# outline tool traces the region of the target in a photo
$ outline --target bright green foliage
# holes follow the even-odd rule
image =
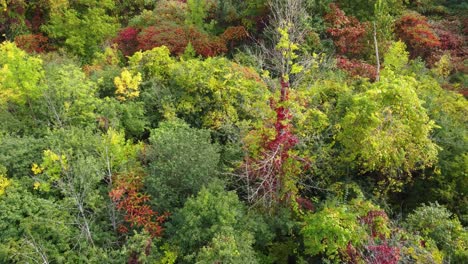
[[[349,242],[356,247],[364,244],[368,235],[364,226],[359,223],[359,217],[364,217],[370,210],[378,208],[369,202],[365,202],[360,199],[355,199],[346,204],[341,204],[331,201],[327,202],[320,211],[313,213],[309,213],[304,216],[304,225],[300,231],[304,237],[305,253],[311,255],[316,255],[322,253],[339,264],[339,254],[344,252]]]
[[[43,94],[43,104],[47,105],[48,115],[49,121],[58,127],[70,125],[80,125],[85,126],[90,125],[94,125],[95,118],[95,110],[99,102],[96,96],[96,86],[93,82],[89,81],[78,66],[71,64],[60,64],[55,62],[51,62],[45,65],[47,82]]]
[[[107,132],[101,136],[101,144],[97,148],[99,155],[102,159],[102,163],[105,164],[106,169],[108,174],[112,175],[112,172],[123,172],[128,171],[137,166],[137,157],[142,148],[143,147],[141,143],[137,144],[133,144],[129,141],[125,140],[125,136],[123,132],[117,131],[110,127]]]
[[[442,202],[459,215],[464,223],[468,223],[468,201],[465,196],[468,191],[468,183],[466,180],[468,176],[468,138],[466,131],[466,124],[468,124],[468,101],[460,95],[449,91],[444,91],[434,80],[426,79],[422,84],[419,91],[426,102],[429,114],[438,127],[434,130],[433,137],[441,148],[439,152],[437,165],[432,176],[418,182],[418,188],[414,191],[423,192],[414,196],[417,202],[422,203],[426,201],[437,201]]]
[[[208,15],[209,1],[205,0],[187,0],[187,4],[189,12],[186,21],[187,24],[196,26],[200,29],[203,29],[205,25],[205,19]]]
[[[73,230],[72,226],[67,224],[73,221],[66,210],[61,210],[60,205],[52,201],[33,196],[34,195],[17,184],[13,184],[8,190],[7,194],[0,198],[0,227],[2,231],[0,234],[0,262],[5,263],[24,263],[30,261],[44,262],[44,257],[49,261],[65,262],[77,256],[77,252],[73,253],[72,249],[75,237],[77,235]]]
[[[438,147],[430,138],[430,134],[434,126],[416,93],[417,81],[410,77],[393,76],[389,77],[383,77],[381,81],[370,86],[368,90],[353,97],[347,107],[348,111],[340,122],[341,131],[336,138],[343,147],[342,158],[345,162],[356,162],[362,173],[375,171],[384,175],[387,178],[379,183],[385,185],[389,189],[400,189],[407,180],[412,171],[432,166],[436,160]],[[386,187],[381,189],[385,191]]]
[[[215,234],[215,235],[208,245],[203,247],[197,257],[196,263],[202,264],[221,263],[245,264],[258,263],[258,262],[255,258],[255,254],[251,247],[253,240],[252,234],[247,233],[243,233],[240,235],[236,234],[235,230],[231,230],[227,229],[224,234]]]
[[[442,206],[437,203],[429,203],[428,205],[424,205],[418,208],[411,214],[407,218],[406,223],[409,231],[417,232],[427,239],[431,239],[435,241],[438,247],[446,253],[448,258],[458,255],[464,255],[466,258],[468,251],[468,233],[457,218],[443,206]]]
[[[147,159],[149,163],[149,175],[145,181],[145,185],[148,192],[153,198],[153,202],[159,210],[172,211],[173,208],[182,206],[185,201],[189,196],[197,194],[200,189],[215,179],[217,175],[217,171],[220,155],[218,146],[211,143],[210,134],[208,130],[202,130],[191,128],[180,120],[167,122],[161,123],[159,128],[151,131],[150,141],[150,145],[146,150]]]
[[[108,15],[108,11],[114,9],[114,1],[110,0],[101,1],[93,0],[79,0],[72,3],[70,7],[64,7],[51,14],[50,22],[42,28],[50,36],[59,40],[63,40],[64,44],[68,51],[76,55],[82,56],[89,61],[95,53],[99,51],[100,46],[105,39],[111,37],[116,33],[118,26],[116,19]]]
[[[138,52],[129,59],[130,69],[143,73],[143,83],[147,80],[151,81],[146,89],[142,88],[142,96],[150,111],[158,111],[160,116],[171,117],[176,116],[197,127],[205,127],[218,129],[223,125],[231,125],[247,119],[254,121],[264,118],[271,113],[268,106],[269,91],[256,72],[251,69],[231,62],[224,58],[209,58],[205,60],[194,59],[178,62],[171,58],[167,47],[161,47],[142,53]]]
[[[25,103],[38,98],[41,94],[41,81],[44,75],[42,67],[42,60],[36,57],[31,56],[17,47],[14,43],[8,42],[4,42],[0,44],[0,107],[4,108],[6,103],[15,103],[23,106]]]
[[[299,73],[303,70],[303,66],[302,66],[293,62],[298,58],[297,51],[299,50],[299,46],[295,43],[290,40],[289,31],[294,26],[290,24],[285,26],[282,28],[278,28],[277,30],[280,36],[279,40],[275,47],[279,51],[280,51],[284,60],[284,65],[280,76],[285,82],[289,82],[290,74],[294,75]]]
[[[400,41],[396,42],[394,42],[390,47],[388,51],[384,54],[384,61],[385,69],[383,73],[384,75],[386,70],[388,70],[396,74],[403,73],[404,73],[406,68],[409,61],[409,53],[406,49],[406,46],[404,42]]]
[[[196,197],[188,199],[183,208],[178,211],[174,214],[172,222],[167,230],[171,242],[178,246],[182,263],[192,263],[197,262],[204,263],[221,262],[225,261],[228,263],[255,263],[255,254],[252,249],[253,240],[253,236],[246,221],[246,210],[239,200],[235,192],[230,192],[224,191],[222,185],[215,183],[201,190]]]
[[[407,187],[406,193],[409,197],[407,201],[410,208],[414,209],[418,204],[430,201],[437,201],[442,202],[459,215],[462,222],[467,223],[468,207],[468,202],[465,197],[468,190],[466,179],[468,170],[468,159],[466,153],[468,146],[468,140],[465,126],[468,122],[468,104],[465,98],[452,92],[443,90],[428,70],[424,70],[420,64],[413,62],[408,66],[408,56],[404,49],[395,47],[404,44],[400,42],[393,45],[386,57],[386,63],[383,75],[387,74],[388,69],[392,70],[401,75],[414,75],[418,80],[416,92],[422,100],[429,116],[436,124],[431,134],[433,141],[437,143],[439,147],[438,160],[434,169],[425,171],[426,177],[416,179],[414,185]]]
[[[170,66],[177,62],[172,58],[170,56],[170,52],[168,48],[164,46],[153,49],[149,51],[141,52],[137,52],[129,58],[129,65],[131,69],[142,73],[145,80],[152,78],[156,79],[158,81],[162,81],[167,78],[167,75],[170,69]]]
[[[437,76],[443,78],[447,78],[450,74],[452,70],[453,66],[451,64],[451,57],[449,53],[444,53],[446,54],[442,55],[439,61],[435,63],[434,67],[432,70],[436,75]]]

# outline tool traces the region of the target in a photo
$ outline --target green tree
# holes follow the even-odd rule
[[[183,208],[182,208],[174,214],[173,219],[167,230],[171,242],[178,247],[180,254],[182,263],[191,263],[195,262],[204,263],[220,262],[225,261],[229,263],[256,263],[255,254],[252,248],[254,241],[254,237],[247,224],[246,219],[247,216],[245,208],[239,200],[235,192],[226,192],[219,183],[214,183],[201,189],[197,196],[188,199]]]
[[[117,20],[108,13],[115,8],[115,3],[111,0],[100,1],[92,0],[80,0],[78,1],[73,1],[69,6],[65,5],[60,7],[56,11],[51,13],[49,23],[42,28],[50,36],[62,42],[68,51],[75,55],[81,56],[85,61],[89,62],[94,54],[100,50],[100,46],[104,40],[114,35],[118,28]]]
[[[46,87],[43,92],[43,99],[42,103],[47,106],[48,120],[57,127],[60,127],[73,125],[78,126],[94,126],[96,118],[95,113],[99,100],[96,96],[96,85],[87,78],[80,68],[73,64],[63,64],[52,61],[46,64],[45,68],[46,76]]]
[[[181,207],[187,198],[198,193],[201,188],[217,178],[220,155],[218,146],[211,143],[210,131],[191,128],[180,120],[161,123],[159,128],[151,131],[150,139],[150,145],[147,149],[147,159],[149,163],[149,175],[145,181],[145,185],[148,192],[153,198],[153,202],[159,210],[172,211],[174,208]]]
[[[453,257],[454,263],[458,258],[458,261],[465,261],[468,256],[468,233],[461,224],[457,217],[452,215],[453,214],[444,207],[436,202],[425,205],[424,204],[416,209],[406,218],[406,225],[409,231],[420,233],[423,238],[434,240],[439,248],[447,254],[446,260],[450,261]]]
[[[143,79],[140,96],[142,101],[145,102],[147,112],[152,113],[149,117],[152,126],[156,126],[158,122],[165,118],[178,117],[195,127],[203,127],[218,130],[223,126],[238,125],[243,122],[257,122],[271,114],[267,103],[270,93],[258,74],[253,69],[236,64],[224,58],[209,58],[205,60],[195,59],[177,61],[169,56],[169,50],[165,47],[159,47],[142,53],[138,52],[129,59],[129,70],[142,73]]]

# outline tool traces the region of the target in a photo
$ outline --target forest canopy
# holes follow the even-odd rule
[[[416,263],[468,263],[468,72],[467,67],[468,3],[458,0],[157,0],[0,0],[0,199],[0,263],[234,263],[368,263],[377,264]]]

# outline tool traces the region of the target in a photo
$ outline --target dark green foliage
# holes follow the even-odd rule
[[[31,174],[31,164],[40,161],[42,154],[42,150],[46,148],[46,143],[43,139],[39,139],[29,136],[24,136],[6,135],[0,135],[0,145],[2,146],[0,149],[0,164],[2,165],[7,169],[8,173],[11,177],[23,177]]]
[[[253,232],[247,223],[247,216],[246,209],[239,200],[235,192],[229,192],[225,191],[220,183],[217,182],[201,189],[197,196],[188,199],[183,208],[177,211],[172,218],[172,222],[168,228],[168,233],[171,241],[177,246],[180,253],[182,263],[191,263],[195,262],[206,263],[220,262],[227,263],[257,263],[252,246],[254,242]]]
[[[218,146],[211,143],[210,134],[208,130],[202,130],[191,128],[180,120],[165,122],[160,124],[159,128],[151,131],[150,140],[150,144],[146,149],[146,157],[149,167],[148,171],[149,175],[146,179],[145,184],[148,193],[152,195],[154,204],[159,210],[172,211],[174,208],[181,207],[187,198],[198,193],[202,186],[207,184],[214,180],[218,175],[218,166],[220,155]]]

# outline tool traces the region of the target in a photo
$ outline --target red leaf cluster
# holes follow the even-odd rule
[[[141,178],[139,175],[129,174],[127,175],[122,175],[116,182],[114,189],[112,189],[109,195],[116,204],[117,210],[124,212],[124,220],[132,228],[140,227],[147,231],[151,236],[152,238],[161,236],[163,229],[162,224],[168,216],[168,213],[160,214],[152,209],[148,204],[150,200],[150,196],[140,192],[142,185]],[[128,232],[128,226],[121,225],[118,230],[124,233]]]
[[[15,37],[15,44],[20,48],[24,50],[29,53],[40,53],[45,52],[50,49],[49,48],[48,42],[48,38],[44,36],[41,34],[25,34],[27,35],[22,35]]]
[[[185,31],[183,27],[173,24],[167,24],[165,25],[151,26],[144,29],[142,31],[137,37],[138,43],[137,49],[142,50],[150,50],[153,48],[161,46],[167,46],[172,54],[182,54],[188,44]]]
[[[136,29],[131,27],[126,28],[121,31],[115,41],[124,55],[128,56],[139,50],[150,50],[156,47],[167,46],[173,55],[181,55],[185,50],[188,44],[191,43],[197,54],[206,57],[216,56],[228,51],[225,42],[222,38],[210,36],[194,27],[190,27],[169,23],[164,23],[160,25],[147,27],[140,32]]]
[[[367,24],[358,22],[360,21],[356,18],[351,16],[346,16],[344,12],[335,4],[330,4],[330,12],[325,15],[324,19],[330,26],[327,30],[328,35],[332,38],[337,49],[339,55],[358,56],[364,53],[365,45],[365,38],[367,34]]]
[[[202,32],[194,27],[189,27],[187,31],[186,36],[193,46],[197,54],[198,54],[204,57],[211,57],[219,55],[227,52],[227,47],[225,41],[221,38],[213,36],[209,36],[208,34]]]
[[[372,65],[362,61],[358,60],[353,60],[355,59],[350,60],[344,57],[338,57],[337,60],[337,67],[345,71],[352,76],[358,76],[367,78],[373,81],[376,79],[377,73],[376,67]]]
[[[377,229],[377,224],[374,220],[378,217],[384,218],[382,219],[388,220],[388,218],[387,214],[383,211],[382,210],[378,211],[374,210],[375,211],[369,211],[367,215],[361,218],[360,217],[360,222],[369,226],[371,230],[371,236],[375,238],[377,236],[383,239],[385,238],[384,234],[379,233]]]
[[[247,38],[249,34],[248,33],[244,26],[236,26],[234,27],[229,27],[225,30],[221,36],[222,39],[227,42],[235,41],[239,41],[243,40]]]
[[[126,27],[121,30],[118,34],[114,41],[125,56],[130,56],[137,51],[138,43],[137,37],[139,33],[139,30],[135,28],[131,27]]]
[[[415,12],[411,12],[404,15],[396,22],[395,27],[395,33],[401,40],[405,42],[409,49],[411,56],[414,57],[420,56],[424,58],[428,57],[433,51],[441,46],[440,40],[429,23],[428,24],[427,18]]]

